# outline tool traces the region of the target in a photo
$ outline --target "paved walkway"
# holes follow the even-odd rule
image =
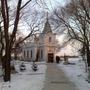
[[[65,77],[65,76],[64,72],[60,69],[59,70],[55,63],[51,64],[47,64],[46,78],[45,84],[43,90],[78,90],[76,89],[75,89],[75,85],[69,81],[69,79]]]

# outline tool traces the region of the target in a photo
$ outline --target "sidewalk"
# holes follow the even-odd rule
[[[71,82],[67,79],[69,78],[66,78],[64,72],[62,70],[58,69],[55,63],[50,63],[52,64],[47,64],[46,78],[45,84],[43,90],[78,90],[76,89],[75,89],[75,85]]]

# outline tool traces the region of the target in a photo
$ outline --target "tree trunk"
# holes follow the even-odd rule
[[[11,77],[10,75],[11,71],[10,62],[11,57],[10,54],[6,54],[8,55],[3,56],[2,61],[2,67],[4,72],[3,73],[3,78],[5,82],[10,81]]]
[[[87,59],[88,71],[88,81],[90,84],[90,53],[89,46],[90,45],[86,46],[86,53],[87,57],[86,55]]]
[[[89,46],[87,46],[86,49],[87,61],[88,67],[90,67],[90,53]]]
[[[2,62],[2,69],[5,69],[5,56],[2,56],[1,60]]]
[[[86,54],[82,54],[81,56],[83,61],[84,61],[85,65],[85,72],[88,72],[87,68],[88,69],[87,61]]]

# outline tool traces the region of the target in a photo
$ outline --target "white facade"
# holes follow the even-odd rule
[[[56,48],[55,44],[56,46],[56,36],[52,31],[49,23],[48,20],[47,20],[45,24],[44,30],[43,31],[39,36],[38,38],[34,39],[34,42],[29,42],[25,44],[22,48],[22,60],[26,60],[31,61],[37,60],[35,59],[38,58],[38,61],[42,61],[53,62],[54,60],[55,48]]]

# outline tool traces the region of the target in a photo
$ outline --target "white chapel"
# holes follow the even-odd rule
[[[43,31],[41,32],[37,39],[36,37],[33,42],[28,42],[24,45],[22,47],[22,60],[35,61],[43,61],[50,62],[54,62],[55,58],[56,48],[56,34],[52,32],[52,30],[48,19],[46,19],[46,20]]]

